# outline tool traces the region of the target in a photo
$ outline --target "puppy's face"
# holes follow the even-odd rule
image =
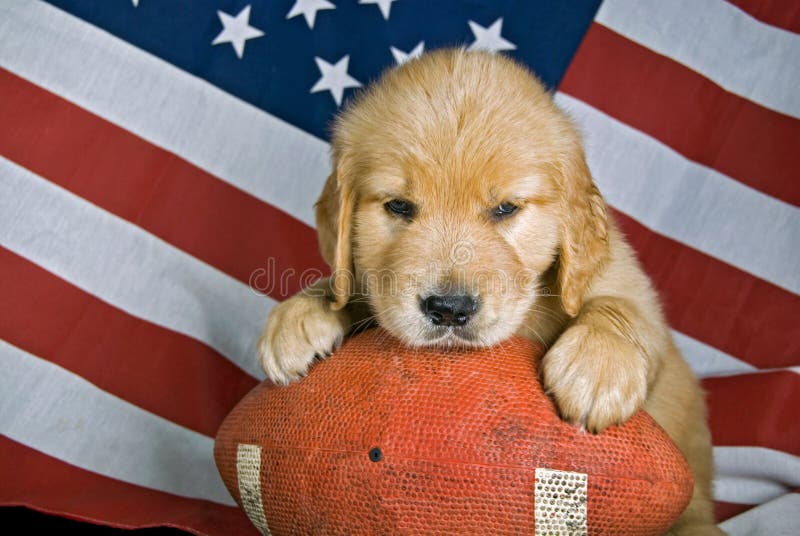
[[[449,155],[449,162],[439,162],[430,158],[418,140],[398,139],[398,133],[387,128],[385,144],[412,148],[411,154],[382,158],[360,191],[353,232],[353,257],[359,281],[381,325],[410,344],[445,344],[488,345],[510,336],[517,328],[536,297],[538,276],[552,264],[558,241],[558,221],[553,190],[544,171],[517,165],[504,148],[486,142],[483,157],[467,164],[458,152]]]
[[[539,295],[555,290],[542,288],[542,276],[562,255],[571,216],[565,213],[568,194],[565,184],[573,167],[585,168],[576,135],[535,79],[517,65],[497,56],[442,50],[389,73],[338,119],[333,140],[336,171],[318,206],[323,250],[335,269],[353,271],[356,280],[339,284],[339,290],[350,299],[367,299],[379,324],[411,345],[491,345],[516,332]]]

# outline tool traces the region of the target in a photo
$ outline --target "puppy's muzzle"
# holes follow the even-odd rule
[[[441,326],[463,326],[468,323],[470,319],[478,310],[478,301],[475,297],[468,295],[432,295],[428,297],[420,300],[420,307],[423,313],[434,325]]]

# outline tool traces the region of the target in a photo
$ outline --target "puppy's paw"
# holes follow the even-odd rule
[[[316,357],[320,359],[327,357],[342,341],[345,329],[342,312],[331,310],[327,301],[321,297],[306,296],[301,294],[293,297],[277,305],[271,312],[257,346],[257,350],[261,365],[270,380],[276,383],[285,385],[306,375],[310,366]]]
[[[621,424],[643,406],[647,392],[647,371],[644,357],[632,343],[611,331],[586,325],[577,324],[564,332],[544,357],[543,366],[543,384],[546,392],[553,397],[563,419],[569,422],[579,424],[591,432],[598,433],[610,425]]]

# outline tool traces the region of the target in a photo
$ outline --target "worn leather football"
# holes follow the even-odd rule
[[[221,425],[215,444],[215,460],[226,486],[260,531],[273,534],[529,534],[578,534],[637,535],[662,534],[681,513],[691,497],[693,480],[687,463],[673,442],[648,414],[641,412],[625,423],[595,436],[561,421],[551,400],[542,392],[536,369],[542,348],[519,337],[492,348],[477,350],[437,350],[405,347],[382,330],[374,329],[351,338],[330,358],[313,366],[307,378],[283,388],[264,381],[244,398]]]

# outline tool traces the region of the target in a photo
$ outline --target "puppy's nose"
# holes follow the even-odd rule
[[[478,309],[478,302],[473,296],[467,295],[433,295],[421,300],[420,306],[423,312],[431,321],[434,325],[449,326],[462,326],[466,324],[470,318]]]

